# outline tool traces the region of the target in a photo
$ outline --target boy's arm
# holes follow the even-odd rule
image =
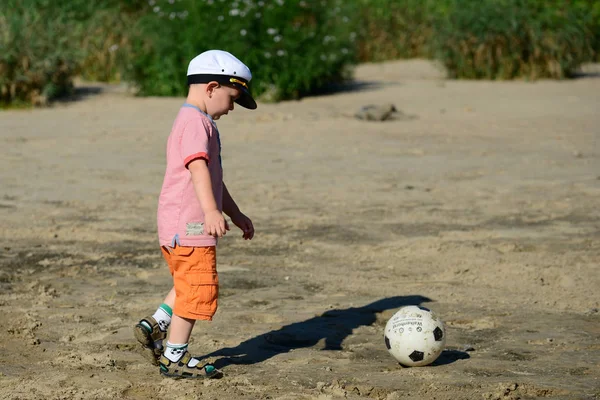
[[[240,213],[239,207],[237,205],[231,196],[224,182],[223,184],[223,212],[229,216],[231,218],[233,218],[236,214]]]
[[[251,220],[246,216],[242,213],[230,194],[225,184],[223,182],[223,209],[224,213],[228,215],[233,223],[243,231],[243,238],[249,240],[253,238],[254,234],[254,228]]]
[[[212,187],[210,175],[205,159],[198,159],[191,162],[188,166],[191,176],[194,188],[205,216],[204,231],[205,234],[217,237],[221,237],[226,234],[227,227],[222,213],[218,210]]]

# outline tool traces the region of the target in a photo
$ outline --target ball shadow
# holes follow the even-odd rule
[[[469,359],[470,355],[466,352],[457,350],[444,350],[440,355],[430,366],[439,366],[451,364],[459,360]]]
[[[324,350],[343,350],[342,343],[357,327],[373,325],[376,321],[378,313],[388,310],[410,305],[418,306],[425,302],[431,302],[429,298],[418,295],[398,296],[381,299],[361,307],[329,310],[320,315],[307,320],[287,325],[277,330],[270,331],[246,340],[235,347],[219,349],[198,359],[217,358],[213,363],[217,368],[222,369],[232,364],[240,364],[249,365],[259,363],[278,355],[289,352],[296,349],[312,347],[324,340]]]

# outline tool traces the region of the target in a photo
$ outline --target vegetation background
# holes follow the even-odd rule
[[[416,57],[438,60],[446,69],[450,79],[560,79],[572,77],[583,62],[598,61],[600,54],[600,1],[591,0],[357,0],[353,2],[338,0],[101,0],[95,1],[3,0],[0,4],[0,106],[43,105],[72,91],[74,77],[107,82],[129,82],[139,95],[184,96],[186,89],[185,72],[189,59],[210,48],[220,48],[231,52],[247,63],[253,72],[252,91],[265,102],[296,98],[325,89],[329,85],[351,78],[351,67],[357,63]]]

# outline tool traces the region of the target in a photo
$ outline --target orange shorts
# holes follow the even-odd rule
[[[177,246],[173,248],[161,246],[163,256],[167,262],[173,279],[176,296],[173,313],[181,317],[197,320],[212,320],[218,306],[218,276],[216,268],[216,246],[206,247],[185,247]]]

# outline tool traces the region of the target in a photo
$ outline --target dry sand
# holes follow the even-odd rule
[[[447,82],[427,62],[415,61],[360,66],[354,90],[273,105],[261,104],[256,112],[240,109],[220,122],[226,183],[240,207],[255,221],[256,239],[246,242],[233,230],[219,245],[221,304],[214,321],[196,325],[190,350],[215,360],[226,374],[222,380],[191,382],[165,379],[139,355],[130,329],[138,319],[153,312],[170,287],[169,273],[160,255],[155,232],[155,212],[164,170],[165,141],[182,98],[132,98],[118,88],[98,85],[79,90],[80,98],[42,110],[0,111],[0,319],[0,399],[405,399],[600,399],[600,144],[600,79],[597,75],[570,81],[508,82]],[[405,369],[394,362],[383,344],[383,326],[401,305],[421,304],[435,310],[447,322],[447,349],[433,366]],[[416,119],[380,123],[355,120],[352,116],[362,105],[390,103]]]

